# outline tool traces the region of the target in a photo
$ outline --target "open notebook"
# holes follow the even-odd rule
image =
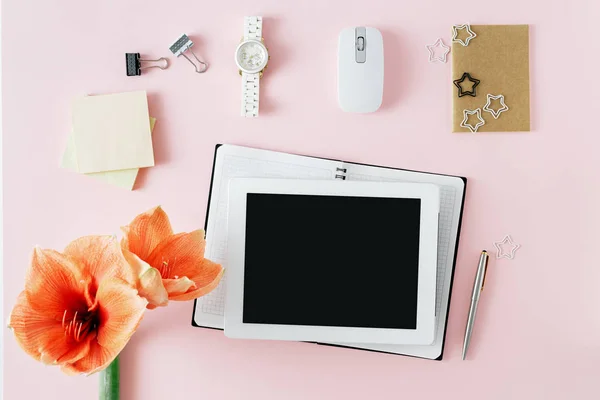
[[[436,359],[442,358],[452,284],[466,184],[466,178],[405,170],[310,157],[229,145],[219,145],[216,151],[207,214],[206,228],[207,238],[206,257],[216,262],[224,263],[227,251],[227,216],[229,179],[236,177],[340,180],[357,181],[374,181],[432,183],[440,186],[440,212],[438,246],[438,263],[436,301],[436,337],[433,344],[425,346],[420,345],[344,344],[340,346]],[[226,275],[215,291],[195,301],[192,324],[196,326],[223,329],[224,302],[226,279]],[[339,345],[335,343],[319,343],[322,344]]]

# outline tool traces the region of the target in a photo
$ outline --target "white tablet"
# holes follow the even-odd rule
[[[224,330],[226,337],[240,338],[358,343],[415,344],[425,345],[433,343],[435,329],[436,269],[439,202],[439,188],[432,184],[261,179],[233,179],[229,185],[228,250],[225,267],[227,276]]]

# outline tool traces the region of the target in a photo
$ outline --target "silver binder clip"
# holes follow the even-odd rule
[[[207,63],[200,60],[191,49],[194,44],[185,33],[179,39],[170,46],[170,50],[176,57],[183,56],[193,65],[197,73],[202,73],[206,71],[208,67]],[[184,53],[188,51],[192,54],[197,62],[197,64]]]

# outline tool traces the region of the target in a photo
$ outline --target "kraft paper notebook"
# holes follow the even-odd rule
[[[132,190],[138,175],[139,168],[91,173],[84,174],[113,185],[127,189]],[[78,172],[76,149],[72,132],[68,138],[67,145],[63,154],[60,166],[63,168]],[[153,131],[156,122],[155,118],[150,117],[150,123],[151,131]]]
[[[486,123],[478,128],[476,132],[499,132],[530,131],[530,87],[529,64],[529,25],[470,25],[471,30],[477,35],[468,42],[468,47],[456,42],[452,42],[452,81],[459,80],[466,72],[479,81],[476,90],[476,96],[466,95],[458,98],[458,89],[451,81],[453,101],[453,132],[470,132],[469,128],[461,127],[461,123],[465,118],[464,110],[479,111],[479,116]],[[488,95],[503,95],[508,110],[501,113],[497,119],[491,113],[484,110]],[[492,100],[490,107],[494,110],[500,110],[503,106],[496,100]],[[468,123],[475,125],[481,121],[477,119],[477,115],[469,115]],[[467,32],[459,29],[459,40]]]
[[[355,181],[432,183],[440,187],[440,207],[436,287],[436,331],[435,340],[432,345],[394,345],[318,343],[324,344],[434,359],[442,359],[450,299],[466,186],[466,178],[383,167],[262,150],[231,145],[218,145],[215,153],[205,229],[207,233],[206,257],[216,262],[224,263],[227,251],[227,237],[228,187],[230,179],[244,177]],[[211,293],[195,301],[192,322],[193,326],[223,329],[226,275],[219,286]]]
[[[73,136],[77,157],[78,173],[89,173],[147,167],[154,166],[154,159],[146,93],[145,91],[139,91],[115,94],[79,97],[72,102],[72,122]]]

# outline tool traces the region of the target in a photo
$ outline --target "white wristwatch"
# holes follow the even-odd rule
[[[244,35],[240,44],[236,47],[235,60],[242,78],[242,98],[241,115],[244,117],[257,117],[259,110],[259,82],[268,63],[270,57],[262,35],[262,17],[259,16],[245,17],[244,22]]]

